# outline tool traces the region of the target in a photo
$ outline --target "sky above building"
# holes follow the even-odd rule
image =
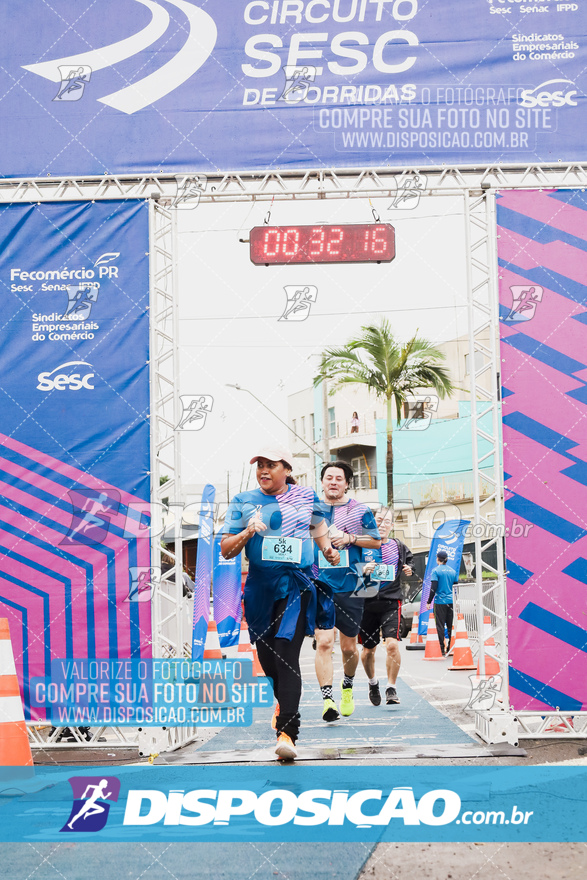
[[[391,207],[392,198],[360,198],[203,205],[178,212],[179,294],[179,388],[185,402],[203,395],[210,399],[201,429],[181,431],[182,483],[213,483],[224,492],[228,472],[232,495],[247,477],[250,460],[258,447],[273,442],[292,444],[287,426],[287,396],[311,385],[324,347],[343,345],[365,325],[387,317],[399,341],[406,341],[416,332],[437,344],[467,333],[465,220],[460,196],[422,196],[416,206],[408,210]],[[373,210],[395,229],[396,257],[390,263],[258,266],[250,261],[248,240],[251,228],[268,223],[272,226],[373,223]],[[304,320],[284,319],[288,292],[294,312],[296,291],[307,303]],[[230,388],[237,383],[247,392]]]

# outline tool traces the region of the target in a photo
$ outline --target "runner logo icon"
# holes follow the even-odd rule
[[[471,683],[471,695],[465,709],[481,711],[488,710],[492,708],[501,690],[502,680],[500,675],[486,676],[470,675],[469,679]]]
[[[133,114],[163,98],[186,82],[203,66],[213,52],[217,37],[216,23],[208,13],[184,0],[167,0],[184,18],[181,25],[187,36],[179,50],[154,71],[132,82],[128,86],[97,99],[102,103],[125,114]],[[177,25],[172,20],[166,7],[155,0],[136,0],[151,13],[151,21],[144,27],[125,39],[117,39],[108,45],[65,57],[22,66],[27,70],[50,81],[62,84],[59,95],[63,91],[67,100],[78,100],[83,92],[83,86],[78,74],[75,84],[70,86],[68,92],[63,89],[62,67],[69,71],[90,70],[95,75],[98,71],[118,65],[136,57],[137,69],[142,69],[145,64],[144,56],[138,57],[168,32],[172,32]],[[163,47],[162,52],[167,53],[168,38],[160,43]],[[83,47],[84,36],[80,35]]]
[[[213,405],[213,397],[209,395],[181,395],[180,400],[182,407],[182,414],[176,430],[185,430],[198,431],[202,429],[206,423],[207,415],[212,411]]]
[[[99,290],[97,284],[87,283],[83,283],[78,285],[71,285],[67,286],[68,304],[62,319],[84,322],[89,320],[93,304],[97,301]]]
[[[71,65],[63,65],[58,67],[60,76],[60,84],[58,92],[53,101],[77,101],[84,95],[85,86],[89,83],[92,71],[90,67],[86,65],[73,66]]]
[[[108,801],[117,802],[119,797],[121,784],[119,779],[115,777],[82,777],[69,778],[74,800],[70,815],[65,825],[59,831],[64,832],[97,832],[104,828],[107,822],[110,805]]]
[[[310,285],[302,287],[295,285],[286,285],[284,288],[286,295],[286,303],[283,312],[278,321],[300,322],[306,320],[310,313],[311,304],[317,301],[318,292],[317,287]]]
[[[509,287],[512,294],[512,307],[509,314],[504,318],[504,322],[513,323],[525,322],[530,320],[534,317],[538,303],[542,302],[544,290],[542,287],[535,285],[513,285]]]
[[[298,103],[306,99],[311,83],[315,82],[316,74],[316,68],[312,66],[305,66],[301,68],[289,65],[283,68],[286,80],[284,88],[279,100],[283,100],[289,103]]]

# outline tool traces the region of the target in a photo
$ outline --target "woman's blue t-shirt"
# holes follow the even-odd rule
[[[311,487],[288,485],[288,491],[278,495],[267,495],[259,488],[240,493],[233,498],[228,508],[222,534],[238,534],[245,528],[258,509],[262,520],[268,527],[266,531],[255,533],[245,544],[245,553],[249,562],[249,580],[253,583],[258,579],[266,582],[269,578],[275,582],[281,581],[282,575],[291,573],[292,568],[309,574],[314,559],[313,544],[309,529],[310,525],[315,525],[324,519],[318,496]],[[263,557],[263,549],[265,545],[265,555],[270,555],[278,546],[277,540],[272,542],[271,538],[291,538],[301,542],[300,562],[273,561]],[[274,594],[276,599],[288,594],[286,579]]]

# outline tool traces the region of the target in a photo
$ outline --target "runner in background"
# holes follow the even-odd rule
[[[363,550],[363,576],[370,576],[366,584],[378,587],[377,595],[366,597],[360,633],[363,648],[361,658],[364,669],[369,681],[369,700],[377,707],[381,702],[379,681],[375,673],[375,653],[380,640],[380,631],[385,640],[387,681],[386,692],[386,704],[399,704],[400,700],[397,694],[396,685],[401,663],[399,644],[400,640],[401,606],[401,573],[411,576],[412,572],[410,565],[413,555],[406,545],[396,539],[389,537],[393,524],[393,511],[382,507],[376,514],[376,520],[383,542],[379,550]]]
[[[240,493],[233,498],[227,511],[221,544],[221,553],[225,559],[233,558],[244,549],[250,564],[244,588],[245,613],[252,643],[256,644],[260,662],[266,675],[272,679],[277,705],[272,725],[277,733],[276,755],[281,759],[292,760],[297,756],[295,747],[300,725],[299,706],[302,682],[299,657],[305,633],[312,634],[315,624],[316,600],[315,589],[310,577],[314,555],[311,537],[316,544],[316,551],[332,564],[339,562],[339,552],[332,547],[316,493],[312,488],[297,486],[291,475],[293,456],[287,447],[267,446],[260,449],[249,463],[257,463],[256,474],[260,488]]]
[[[437,553],[437,566],[432,570],[430,591],[426,607],[429,609],[434,601],[434,613],[439,641],[443,657],[447,653],[448,647],[445,643],[445,626],[447,627],[449,644],[453,625],[453,585],[458,582],[459,574],[446,564],[448,557],[446,551],[440,549]]]
[[[317,590],[316,641],[316,673],[323,699],[323,719],[328,722],[336,721],[341,715],[350,716],[354,710],[353,689],[354,678],[359,659],[357,637],[363,612],[364,598],[357,591],[357,566],[361,561],[362,548],[377,549],[381,543],[373,514],[367,505],[345,497],[353,477],[353,471],[345,461],[334,461],[322,467],[321,477],[324,500],[319,507],[330,527],[329,532],[332,543],[340,552],[340,560],[336,566],[330,565],[315,547],[313,575]],[[333,696],[333,651],[335,626],[339,630],[344,676],[341,686],[340,715]]]

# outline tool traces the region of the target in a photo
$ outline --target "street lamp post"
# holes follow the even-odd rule
[[[276,418],[307,447],[308,447],[315,457],[316,455],[324,461],[321,455],[299,435],[261,400],[252,392],[250,390],[243,387],[238,384],[234,384],[226,383],[226,387],[230,387],[240,391],[244,391],[249,394]]]

